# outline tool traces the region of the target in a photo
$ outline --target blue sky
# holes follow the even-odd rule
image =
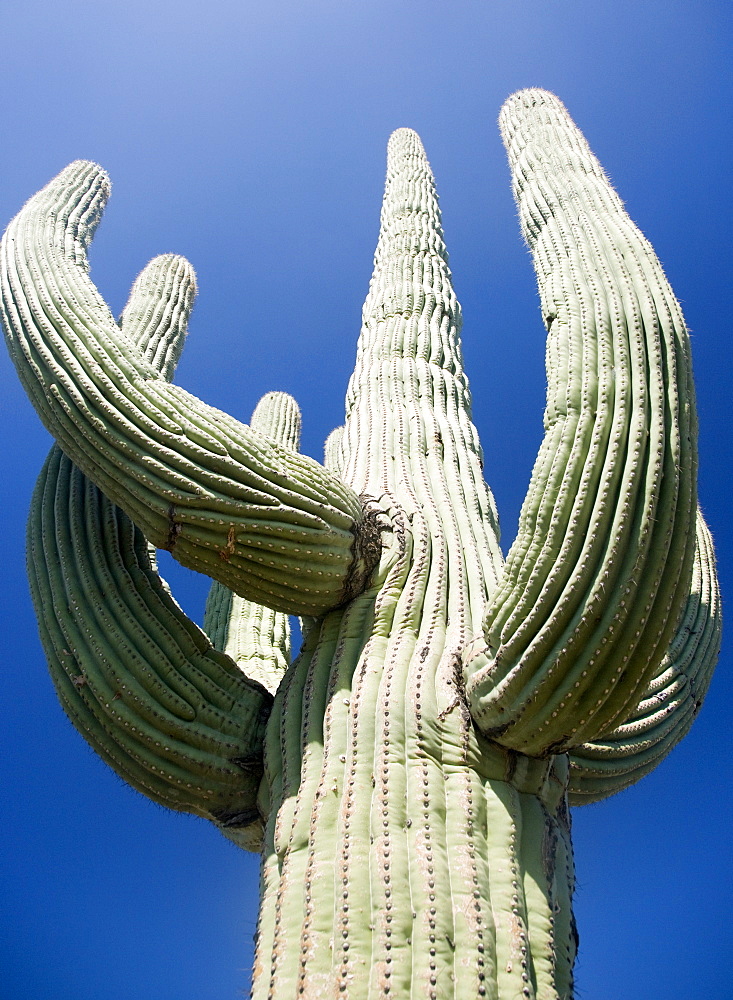
[[[691,327],[700,412],[700,499],[717,544],[724,597],[732,592],[733,536],[729,514],[733,377],[731,358],[731,10],[729,2],[528,0],[315,0],[295,2],[156,0],[28,0],[0,8],[4,82],[0,99],[0,222],[7,223],[25,200],[73,158],[94,158],[111,173],[114,193],[92,250],[92,276],[117,313],[137,272],[158,252],[183,252],[196,267],[200,292],[177,382],[245,421],[262,393],[277,388],[294,393],[304,412],[304,451],[318,458],[328,431],[340,423],[377,233],[386,140],[393,129],[406,124],[420,132],[436,175],[455,285],[464,313],[464,348],[489,481],[498,500],[505,547],[510,543],[542,429],[544,342],[530,260],[520,238],[496,118],[503,99],[522,86],[542,86],[561,96],[662,261]],[[204,822],[166,812],[129,790],[89,751],[62,714],[45,671],[24,575],[24,523],[31,491],[49,444],[4,354],[0,357],[2,454],[3,668],[0,677],[3,807],[0,995],[10,1000],[237,999],[246,988],[256,912],[257,860],[235,849]],[[729,642],[706,704],[688,739],[648,779],[614,799],[574,812],[580,952],[576,981],[581,1000],[689,1000],[730,996],[733,782],[729,711],[733,698]],[[207,581],[167,564],[164,571],[190,615],[200,621]]]

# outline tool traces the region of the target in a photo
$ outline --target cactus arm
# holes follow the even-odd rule
[[[231,656],[246,676],[262,684],[273,695],[290,661],[290,631],[288,615],[240,597],[214,580],[208,596],[204,621],[204,630],[210,637],[215,647]],[[301,421],[300,412],[294,399],[285,393],[271,392],[261,399],[252,415],[250,427],[294,451],[299,448]]]
[[[688,732],[699,711],[708,688],[718,656],[721,638],[721,607],[711,535],[698,510],[696,535],[697,541],[690,593],[672,643],[655,676],[647,687],[643,699],[629,718],[612,732],[595,742],[583,744],[570,754],[569,795],[571,806],[603,799],[635,783],[655,768]]]
[[[261,769],[261,750],[271,698],[259,684],[246,678],[231,659],[215,650],[207,638],[184,614],[156,573],[145,538],[120,509],[113,505],[55,445],[37,482],[28,527],[28,565],[31,590],[50,672],[60,699],[72,722],[103,759],[129,783],[159,804],[212,819],[243,846],[258,850],[262,824],[256,805]],[[123,333],[151,356],[155,365],[170,374],[180,352],[195,291],[193,271],[185,260],[168,255],[153,260],[135,282],[122,322]]]
[[[29,580],[50,671],[61,701],[75,726],[100,755],[127,781],[156,802],[222,823],[233,820],[239,825],[260,824],[255,805],[260,778],[243,772],[237,760],[251,757],[261,747],[270,700],[265,690],[244,678],[231,660],[214,650],[206,637],[192,624],[165,591],[149,563],[146,541],[123,513],[108,501],[56,447],[43,471],[33,500],[29,530]]]
[[[500,121],[510,160],[523,231],[534,255],[543,313],[548,329],[546,430],[501,583],[492,598],[481,641],[464,652],[468,695],[474,720],[491,737],[527,754],[538,755],[578,745],[609,731],[632,711],[664,657],[689,590],[695,539],[696,423],[687,334],[681,312],[650,246],[629,219],[584,139],[556,97],[531,89],[515,95],[505,104]]]
[[[11,353],[22,380],[44,423],[74,462],[128,514],[155,545],[169,550],[185,565],[203,572],[248,597],[290,613],[316,614],[345,601],[363,588],[374,560],[373,539],[358,496],[316,462],[280,446],[166,382],[123,336],[87,275],[86,252],[108,194],[108,180],[97,166],[79,161],[66,169],[26,205],[9,227],[1,247],[2,314]]]
[[[153,259],[136,278],[119,321],[120,329],[137,350],[166,381],[171,381],[185,343],[188,322],[196,294],[196,279],[194,270],[185,258],[171,254],[164,254]],[[152,569],[158,573],[157,551],[154,545],[148,541],[148,553]],[[161,577],[162,586],[170,592],[167,582]]]
[[[141,354],[166,382],[171,381],[185,343],[188,322],[196,291],[195,274],[189,262],[178,255],[162,255],[153,260],[136,279],[119,321],[120,328]]]

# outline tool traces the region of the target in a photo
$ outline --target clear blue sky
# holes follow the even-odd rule
[[[733,377],[731,353],[731,8],[729,0],[452,0],[270,0],[265,4],[239,0],[126,0],[25,0],[0,7],[2,50],[0,217],[3,227],[30,195],[73,158],[95,158],[113,177],[113,196],[92,250],[92,275],[117,313],[137,272],[154,254],[171,250],[185,254],[197,269],[200,293],[177,382],[246,421],[259,395],[272,388],[293,392],[304,410],[304,451],[320,459],[322,442],[341,417],[377,232],[386,140],[393,129],[406,124],[420,132],[437,178],[456,289],[464,311],[464,346],[479,429],[508,547],[540,437],[544,392],[544,344],[531,265],[519,235],[496,118],[503,99],[521,86],[542,86],[561,96],[665,266],[691,327],[701,422],[700,498],[717,543],[724,597],[733,593],[733,529],[730,516]],[[2,777],[0,997],[10,1000],[236,1000],[247,986],[256,911],[257,860],[235,849],[203,821],[167,813],[126,788],[86,747],[62,714],[45,671],[24,575],[24,524],[31,490],[49,444],[4,355],[0,358],[2,456]],[[580,1000],[721,1000],[731,996],[733,844],[730,646],[727,642],[706,704],[690,736],[653,775],[615,799],[574,812],[581,946],[576,978]],[[207,581],[166,565],[176,596],[200,622]]]

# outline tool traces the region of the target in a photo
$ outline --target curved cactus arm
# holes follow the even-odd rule
[[[319,464],[278,445],[176,387],[168,384],[125,338],[87,275],[86,252],[110,189],[107,178],[96,165],[79,161],[67,168],[24,207],[5,233],[0,261],[2,315],[12,357],[39,415],[66,453],[115,502],[119,504],[156,546],[168,549],[183,564],[210,575],[246,597],[290,613],[318,614],[347,600],[364,587],[376,557],[376,531],[365,516],[358,496]]]
[[[242,845],[257,850],[263,826],[256,805],[262,762],[262,741],[272,699],[260,685],[244,677],[232,659],[218,652],[175,602],[151,562],[148,544],[139,529],[54,446],[38,481],[31,508],[28,530],[28,570],[41,636],[58,696],[75,726],[106,762],[131,785],[158,803],[209,818]],[[170,374],[184,337],[195,290],[194,272],[184,259],[168,255],[153,260],[135,283],[122,322],[123,332],[149,353],[155,365]]]
[[[483,638],[464,652],[468,696],[474,720],[487,735],[531,756],[571,748],[606,733],[633,711],[667,651],[689,589],[695,541],[696,477],[696,423],[688,338],[682,315],[651,247],[630,220],[594,156],[557,97],[531,89],[512,96],[503,108],[500,121],[510,160],[523,231],[533,253],[548,336],[547,355],[548,384],[545,433],[503,577],[488,610]]]
[[[719,654],[721,638],[721,610],[712,540],[702,516],[698,510],[697,525],[697,541],[691,590],[670,648],[635,712],[620,726],[603,738],[576,748],[570,755],[569,797],[572,806],[601,800],[635,783],[655,768],[688,732],[701,707]]]
[[[32,504],[28,538],[28,573],[41,636],[58,697],[75,726],[106,762],[134,787],[160,804],[249,830],[245,843],[256,848],[262,828],[256,805],[259,777],[250,766],[245,772],[239,761],[251,761],[261,750],[271,700],[266,691],[243,676],[232,660],[216,650],[169,596],[149,563],[145,538],[120,509],[110,502],[56,446],[42,472]]]
[[[273,695],[290,661],[290,629],[288,615],[240,597],[215,580],[209,592],[204,620],[204,628],[216,648],[226,652],[237,664],[246,676],[260,683]],[[301,422],[300,412],[296,401],[286,393],[272,392],[265,395],[258,403],[250,422],[252,428],[294,451],[299,449]]]

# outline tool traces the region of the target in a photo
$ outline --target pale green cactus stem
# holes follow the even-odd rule
[[[27,390],[43,420],[75,463],[133,518],[151,542],[172,552],[182,563],[206,573],[238,592],[289,613],[317,614],[361,591],[374,560],[373,536],[358,497],[317,463],[275,444],[164,380],[124,337],[87,275],[86,251],[109,193],[109,181],[98,166],[80,161],[67,168],[25,206],[5,234],[1,267],[5,290],[2,315],[11,350]]]
[[[458,338],[460,314],[451,285],[433,179],[418,137],[405,128],[391,138],[381,232],[347,406],[347,421],[335,462],[353,489],[376,496],[386,511],[382,564],[369,589],[346,608],[325,617],[278,690],[265,748],[271,807],[265,841],[272,851],[265,864],[254,996],[314,995],[334,984],[351,995],[425,997],[491,995],[500,981],[503,996],[548,988],[554,980],[563,995],[570,990],[575,944],[570,905],[573,875],[565,801],[568,760],[532,761],[484,743],[475,732],[461,695],[460,652],[482,623],[487,597],[501,569],[494,506],[483,478]]]
[[[688,592],[695,544],[696,426],[688,338],[682,314],[649,244],[629,219],[584,139],[555,97],[530,89],[507,101],[501,117],[524,234],[534,254],[543,314],[548,328],[546,430],[500,588],[493,596],[485,624],[486,645],[466,660],[468,695],[474,720],[494,739],[532,754],[566,749],[613,730],[634,709],[666,653]]]
[[[604,737],[575,748],[570,756],[569,802],[572,806],[600,800],[629,786],[653,770],[670,751],[688,732],[702,705],[719,655],[721,640],[721,608],[711,535],[702,517],[697,515],[697,543],[690,594],[669,649],[637,708],[623,724]]]
[[[143,534],[54,446],[35,490],[28,527],[28,569],[34,603],[51,675],[60,699],[72,721],[103,759],[128,782],[158,803],[213,819],[238,844],[257,851],[261,843],[262,825],[256,803],[262,769],[262,744],[271,698],[259,683],[230,658],[216,651],[207,637],[183,613],[156,572]],[[169,378],[181,351],[195,291],[194,273],[186,260],[169,255],[153,260],[136,281],[121,321],[121,331]]]
[[[216,647],[231,656],[247,676],[258,681],[273,695],[290,661],[290,627],[287,615],[240,597],[218,582],[214,582],[209,593],[204,618],[204,629]],[[301,423],[300,411],[294,399],[284,392],[270,392],[262,398],[253,412],[249,427],[267,436],[281,445],[297,452],[300,443]]]
[[[543,91],[527,90],[509,99],[501,116],[524,230],[534,255],[548,337],[546,430],[513,546],[505,565],[462,364],[459,307],[453,291],[433,178],[418,136],[402,128],[390,138],[381,228],[343,426],[327,440],[325,467],[295,454],[293,404],[278,394],[267,397],[248,429],[165,383],[152,366],[166,372],[178,349],[125,331],[174,327],[187,309],[184,273],[171,270],[152,290],[142,276],[119,329],[86,276],[86,249],[107,185],[97,167],[76,163],[30,202],[7,231],[1,261],[4,325],[20,375],[45,422],[74,460],[155,542],[216,579],[205,620],[219,653],[185,618],[149,565],[140,531],[118,544],[104,533],[108,517],[80,516],[44,494],[32,563],[53,674],[93,745],[140,789],[214,820],[243,845],[263,841],[262,892],[253,988],[255,1000],[303,997],[570,1000],[577,939],[571,910],[574,880],[568,804],[600,799],[643,777],[687,731],[705,692],[720,643],[720,605],[709,533],[696,509],[696,428],[688,339],[678,306],[648,245],[631,221],[560,101]],[[93,638],[106,621],[127,622],[130,635],[155,634],[164,610],[204,659],[127,661],[127,640],[117,623],[104,644]],[[84,619],[76,600],[108,550],[126,571],[135,551],[134,598],[154,590],[154,621],[125,606],[110,570],[103,610]],[[120,680],[137,693],[137,747],[107,694]],[[286,668],[285,613],[306,615],[302,651]],[[139,775],[157,753],[168,762],[149,789]],[[193,668],[203,673],[193,719],[185,711]],[[201,732],[223,683],[234,700]],[[182,774],[204,775],[181,806]],[[258,704],[267,707],[274,692],[263,745]],[[168,717],[161,751],[154,734]],[[67,523],[87,533],[67,538]]]

